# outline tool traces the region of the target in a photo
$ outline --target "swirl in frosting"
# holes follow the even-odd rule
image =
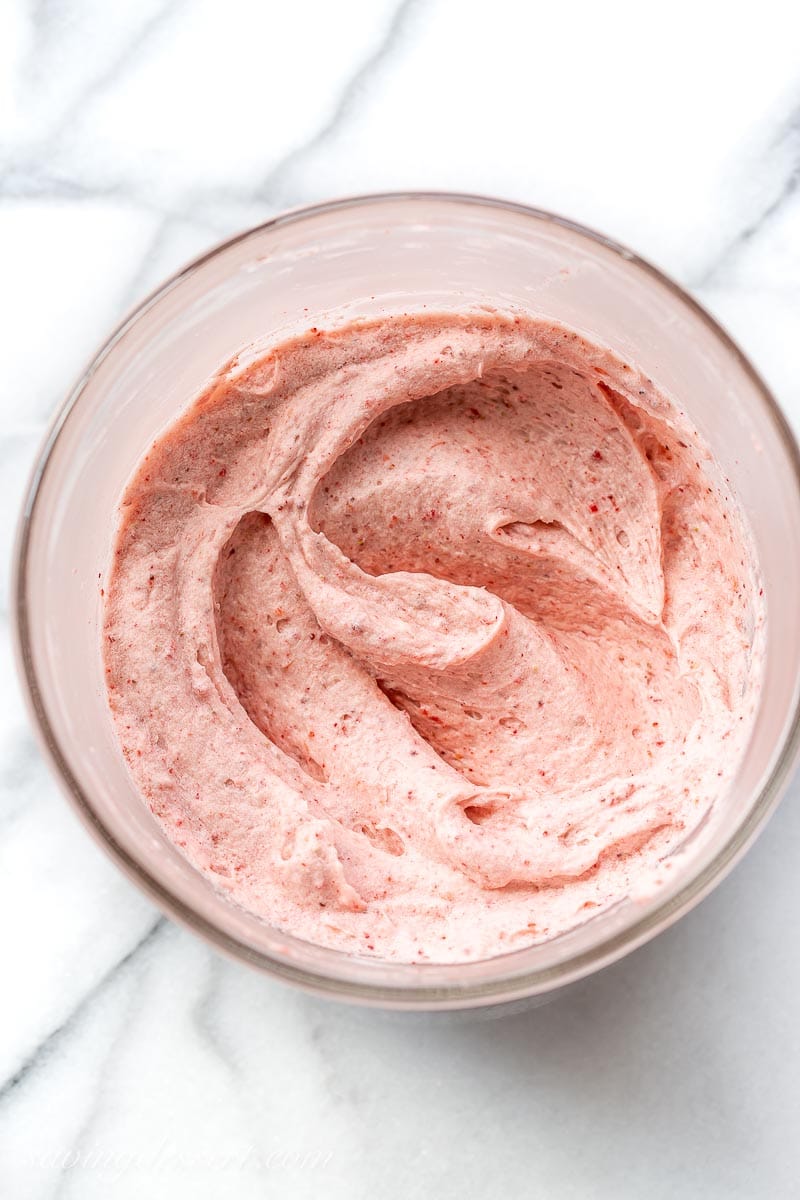
[[[744,523],[686,417],[637,370],[569,329],[538,319],[481,310],[462,314],[410,315],[307,332],[242,365],[231,364],[150,449],[127,488],[105,597],[104,652],[111,709],[133,780],[171,840],[238,903],[281,929],[327,947],[402,961],[464,961],[507,951],[555,936],[660,878],[661,865],[727,791],[752,723],[761,671],[755,636],[764,620]]]

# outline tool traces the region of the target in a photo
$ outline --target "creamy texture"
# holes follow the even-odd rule
[[[724,795],[751,727],[761,668],[753,646],[763,615],[744,526],[685,417],[636,369],[563,327],[525,317],[482,311],[459,315],[414,315],[308,333],[277,346],[249,367],[230,366],[151,448],[125,492],[105,606],[104,649],[111,709],[133,778],[169,837],[239,903],[282,929],[325,946],[398,960],[467,961],[556,936],[629,894],[657,886],[662,863]]]

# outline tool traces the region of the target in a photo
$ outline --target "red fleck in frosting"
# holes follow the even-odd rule
[[[485,312],[404,316],[309,333],[277,345],[252,365],[219,377],[153,445],[126,490],[105,599],[104,650],[111,710],[134,782],[171,840],[237,902],[279,928],[328,947],[400,961],[465,961],[512,950],[556,936],[630,894],[657,887],[663,861],[725,796],[752,725],[762,667],[757,634],[764,621],[755,568],[741,516],[720,485],[711,459],[682,414],[637,369],[564,327],[532,318]]]

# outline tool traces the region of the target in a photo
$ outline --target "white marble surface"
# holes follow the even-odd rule
[[[17,505],[43,427],[80,365],[121,313],[169,271],[222,237],[289,205],[344,192],[412,186],[487,191],[559,210],[631,244],[686,283],[738,336],[800,427],[797,361],[800,289],[800,9],[781,0],[763,0],[755,9],[710,3],[545,5],[516,0],[309,0],[5,0],[0,8],[0,324],[3,352],[0,449],[3,633],[8,626],[8,560]],[[545,1008],[497,1019],[401,1017],[319,1002],[231,964],[164,919],[107,862],[76,821],[38,757],[2,637],[0,948],[0,1194],[4,1197],[363,1197],[700,1198],[789,1200],[800,1195],[800,944],[800,787],[797,783],[750,856],[707,902],[659,940]]]

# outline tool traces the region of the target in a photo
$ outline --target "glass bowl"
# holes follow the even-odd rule
[[[17,654],[35,723],[56,774],[81,817],[109,854],[161,909],[233,956],[275,976],[319,993],[388,1007],[427,1009],[465,1008],[543,996],[621,957],[671,924],[710,891],[741,856],[775,807],[798,754],[800,659],[800,473],[797,447],[772,395],[737,346],[699,305],[656,269],[608,239],[552,214],[492,199],[453,194],[390,194],[333,201],[285,213],[217,247],[179,272],[135,309],[100,348],[59,411],[44,442],[25,500],[16,549],[15,595]],[[644,370],[689,413],[747,515],[761,570],[768,613],[763,692],[749,745],[729,794],[717,804],[688,849],[676,855],[669,883],[648,899],[629,899],[553,941],[486,960],[457,965],[387,963],[320,948],[269,926],[219,893],[169,842],[131,784],[107,708],[100,648],[100,587],[106,572],[120,493],[145,449],[218,369],[244,347],[343,319],[420,309],[461,309],[478,305],[522,307],[578,329]]]

